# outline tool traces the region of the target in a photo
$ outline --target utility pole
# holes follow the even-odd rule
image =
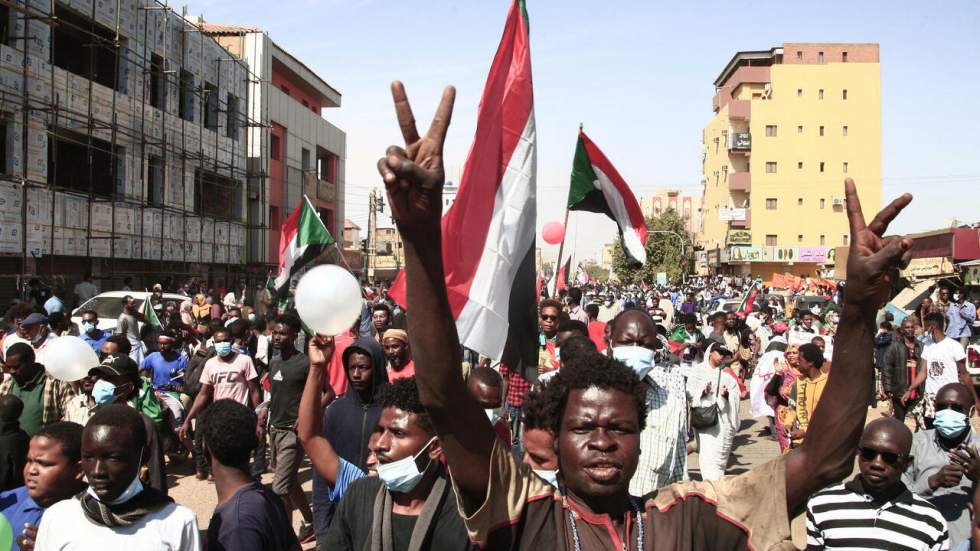
[[[377,190],[373,188],[370,192],[369,197],[368,245],[367,246],[367,280],[369,284],[374,285],[376,246],[377,234],[376,230],[377,216]]]

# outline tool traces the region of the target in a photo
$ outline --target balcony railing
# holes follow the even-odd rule
[[[748,193],[751,191],[751,176],[749,172],[734,172],[729,175],[729,187],[730,191],[738,191]]]

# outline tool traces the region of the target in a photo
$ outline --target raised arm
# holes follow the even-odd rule
[[[908,193],[896,199],[878,214],[869,225],[865,224],[855,186],[851,178],[845,181],[846,204],[851,236],[847,268],[846,302],[841,315],[832,361],[833,367],[825,390],[809,425],[806,439],[801,447],[787,455],[786,474],[787,509],[791,517],[800,512],[810,494],[847,476],[852,471],[854,454],[864,427],[873,378],[875,316],[880,306],[887,301],[893,283],[897,281],[899,267],[910,261],[911,243],[907,239],[883,236],[889,224],[912,199]]]
[[[468,507],[484,502],[489,477],[489,465],[495,434],[485,413],[467,392],[460,368],[462,359],[460,344],[446,290],[441,244],[442,188],[444,184],[443,143],[450,122],[455,95],[453,87],[446,87],[432,124],[426,134],[420,138],[402,83],[393,82],[392,93],[399,124],[407,147],[389,147],[385,157],[377,163],[387,189],[392,213],[404,242],[408,311],[408,333],[416,367],[416,376],[421,400],[433,422],[454,479]]]
[[[310,361],[308,374],[299,406],[297,426],[297,435],[318,474],[325,479],[330,486],[335,485],[340,466],[340,457],[327,439],[323,436],[322,425],[323,409],[321,405],[321,394],[322,382],[325,378],[326,365],[333,353],[334,345],[334,338],[317,335],[311,339],[308,356]]]

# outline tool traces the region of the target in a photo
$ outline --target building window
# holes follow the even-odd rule
[[[798,206],[803,206],[804,202],[803,198],[798,198]]]
[[[777,169],[777,163],[775,162],[766,162],[766,172],[769,173],[776,173]]]
[[[845,235],[842,236],[842,243],[844,246],[848,246],[849,236],[845,234]]]
[[[845,124],[842,128],[842,133],[844,137],[848,136],[848,126],[846,125]]]
[[[204,84],[204,100],[205,104],[204,117],[204,126],[212,130],[216,130],[219,125],[219,93],[216,85],[206,82]]]
[[[842,62],[845,62],[845,64],[848,60],[848,53],[845,51],[843,51],[842,54]]]
[[[801,125],[798,125],[797,130],[798,130],[798,134],[802,134],[803,132],[803,128],[805,128]]]
[[[151,54],[150,87],[149,93],[150,97],[150,104],[154,107],[163,111],[164,107],[165,88],[166,82],[163,58],[155,54]]]
[[[801,51],[796,51],[796,59],[802,61],[803,57],[803,52]]]
[[[311,151],[305,148],[301,148],[301,167],[303,171],[308,171],[311,167]]]
[[[842,92],[842,98],[843,100],[847,100],[847,89],[843,89]]]
[[[825,207],[825,199],[823,198],[822,197],[819,201],[819,207],[820,209],[824,209]]]
[[[819,172],[823,173],[824,172],[825,164],[824,162],[820,162],[819,165]]]
[[[767,198],[765,203],[766,207],[766,210],[776,210],[777,208],[777,202],[778,202],[776,198]]]
[[[179,103],[179,114],[182,119],[193,122],[194,118],[194,75],[188,71],[181,69],[179,77],[180,90]]]
[[[317,147],[317,171],[318,179],[327,182],[336,183],[336,173],[338,157],[324,149]]]
[[[825,235],[820,235],[819,242],[820,245],[822,246],[826,244],[826,240]]]
[[[824,91],[823,89],[819,89],[818,94],[818,99],[823,100],[824,98]]]
[[[804,162],[800,161],[798,163],[798,169],[802,170],[803,168],[803,163]]]
[[[117,146],[114,150],[111,143],[91,136],[53,127],[49,130],[48,145],[48,182],[59,188],[109,198],[122,193],[115,185],[119,171],[125,158],[125,148]]]
[[[281,161],[281,139],[278,135],[272,134],[270,142],[270,156],[272,160]]]
[[[215,218],[241,220],[243,215],[242,190],[241,182],[198,167],[195,171],[195,180],[198,184],[197,189],[200,198],[196,203],[195,213]]]
[[[843,162],[842,168],[842,172],[844,173],[848,173],[848,162]]]
[[[819,126],[819,136],[824,136],[825,127],[823,126]]]
[[[778,242],[777,237],[777,235],[769,234],[765,236],[765,245],[768,246],[776,246]]]
[[[769,137],[776,137],[777,135],[777,126],[775,125],[767,125],[765,130],[766,132],[766,136]]]
[[[803,234],[798,234],[798,243],[802,243],[803,241]]]
[[[797,91],[797,95],[798,97],[802,97],[803,95],[803,89],[798,89]]]
[[[60,5],[54,5],[54,15],[60,24],[52,26],[52,37],[48,39],[48,44],[53,43],[53,64],[58,67],[116,91],[125,92],[125,79],[121,78],[116,55],[117,51],[126,52],[128,48],[126,40],[120,39],[121,43],[115,48],[111,45],[117,40],[115,32],[85,16],[76,14]],[[22,40],[27,37],[23,36],[26,32],[31,39],[35,39],[32,31],[19,30],[14,32]],[[22,22],[19,14],[18,23]]]
[[[823,64],[824,62],[824,52],[820,51],[819,53],[818,51],[818,63]]]
[[[148,180],[147,198],[148,204],[152,206],[162,206],[164,201],[164,165],[162,157],[150,156],[148,159],[147,182]]]

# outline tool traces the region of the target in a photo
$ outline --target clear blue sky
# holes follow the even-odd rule
[[[767,49],[788,42],[879,42],[881,47],[884,200],[911,191],[916,199],[893,229],[905,233],[937,228],[951,218],[972,222],[980,218],[980,3],[965,0],[939,3],[867,1],[692,3],[626,1],[528,0],[538,131],[538,224],[562,217],[577,126],[581,122],[639,196],[662,187],[676,187],[694,195],[700,193],[700,135],[711,115],[712,82],[736,50]],[[347,217],[366,227],[368,189],[381,185],[374,166],[386,146],[400,141],[388,90],[391,79],[404,80],[420,126],[428,121],[445,84],[454,84],[459,92],[446,150],[449,178],[456,180],[472,140],[477,106],[510,2],[506,0],[400,2],[363,0],[281,0],[272,3],[255,0],[197,0],[190,5],[191,14],[203,14],[206,21],[258,25],[283,47],[302,60],[343,94],[342,108],[324,111],[327,118],[347,132]],[[598,255],[602,244],[613,239],[616,227],[601,216],[573,212],[569,232],[580,258]],[[546,258],[558,252],[546,247]]]

